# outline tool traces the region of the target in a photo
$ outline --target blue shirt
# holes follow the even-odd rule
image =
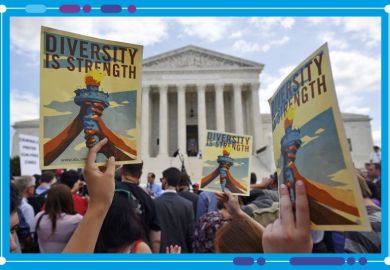
[[[154,184],[147,183],[147,186],[146,187],[151,190],[151,196],[155,198],[159,197],[162,193],[162,189],[160,185],[154,183]]]
[[[217,205],[217,199],[214,193],[206,191],[202,191],[204,192],[201,192],[198,198],[197,211],[196,216],[196,220],[199,220],[200,217],[206,213],[213,211],[217,211],[218,210]]]

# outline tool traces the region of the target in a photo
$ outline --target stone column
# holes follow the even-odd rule
[[[177,114],[178,112],[178,147],[181,154],[186,155],[187,155],[186,134],[186,101],[185,97],[186,91],[186,86],[184,85],[180,85],[177,87],[177,91],[178,99],[177,98],[178,109]]]
[[[244,133],[243,122],[244,121],[243,117],[241,88],[241,85],[239,84],[233,84],[234,100],[234,114],[235,132],[239,134],[243,134]]]
[[[142,105],[141,128],[142,156],[144,157],[148,157],[150,156],[149,147],[149,134],[150,136],[149,127],[149,115],[150,101],[149,96],[151,88],[150,86],[146,86],[142,88]]]
[[[224,85],[222,84],[216,84],[215,87],[215,98],[216,104],[215,102],[216,108],[215,112],[216,114],[216,122],[217,130],[220,131],[224,132],[225,130],[225,125],[224,104],[223,91]]]
[[[254,151],[265,145],[263,130],[263,126],[262,119],[260,114],[259,97],[259,92],[258,94],[260,83],[258,82],[251,84],[251,90],[252,114],[253,136],[254,142],[253,147]]]
[[[206,134],[205,135],[206,127],[206,104],[205,97],[206,85],[198,85],[197,93],[198,113],[198,131],[199,149],[201,152],[205,142],[204,141]]]
[[[168,155],[168,116],[167,99],[168,85],[164,85],[159,87],[159,93],[160,97],[159,104],[159,156],[167,157]]]

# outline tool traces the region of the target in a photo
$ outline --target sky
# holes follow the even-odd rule
[[[301,62],[324,43],[328,42],[335,85],[341,111],[369,115],[372,119],[371,124],[374,143],[381,146],[381,35],[381,18],[355,17],[197,17],[177,17],[165,18],[159,17],[123,18],[16,18],[11,19],[11,46],[10,51],[11,67],[11,124],[19,121],[39,118],[39,66],[40,26],[46,26],[95,37],[144,45],[144,57],[148,57],[189,45],[193,45],[261,63],[266,66],[260,75],[260,113],[270,113],[268,101],[284,78]]]

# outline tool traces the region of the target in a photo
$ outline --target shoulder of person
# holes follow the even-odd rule
[[[137,253],[152,253],[151,248],[144,242],[140,242],[137,247]]]

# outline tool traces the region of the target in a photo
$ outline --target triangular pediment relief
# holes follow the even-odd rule
[[[207,68],[258,68],[262,69],[263,65],[262,64],[243,59],[238,58],[194,46],[188,46],[186,47],[169,52],[145,59],[143,65],[144,69],[179,69],[194,68],[198,69]]]

